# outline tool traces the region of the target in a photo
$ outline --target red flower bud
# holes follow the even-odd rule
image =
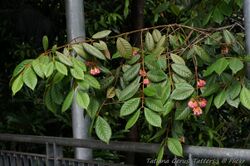
[[[205,86],[206,85],[206,81],[201,79],[200,78],[197,82],[198,89],[199,88],[201,88]]]

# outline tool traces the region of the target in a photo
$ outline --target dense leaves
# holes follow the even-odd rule
[[[98,138],[107,143],[119,133],[117,127],[122,128],[122,132],[129,130],[135,125],[139,126],[143,141],[149,141],[162,142],[162,146],[159,152],[159,158],[163,157],[163,151],[166,146],[174,155],[182,156],[183,152],[180,140],[186,136],[189,142],[193,141],[184,130],[188,127],[190,133],[200,130],[201,137],[197,132],[194,140],[199,139],[201,145],[219,144],[219,130],[214,132],[214,124],[218,124],[219,120],[212,119],[222,117],[234,108],[250,110],[250,104],[249,80],[245,78],[244,71],[246,59],[241,53],[243,52],[241,35],[232,33],[227,27],[209,32],[191,27],[178,25],[171,25],[158,29],[146,29],[142,35],[141,48],[133,47],[128,34],[112,38],[107,37],[112,31],[106,30],[94,34],[90,42],[86,42],[69,45],[65,48],[49,51],[35,59],[27,60],[19,64],[13,73],[12,82],[12,90],[13,96],[26,85],[30,89],[34,90],[41,78],[46,81],[46,91],[44,100],[47,108],[55,113],[59,110],[64,113],[69,109],[75,97],[77,103],[92,120],[90,131],[94,130]],[[221,21],[217,11],[215,9],[212,14],[217,22]],[[70,82],[68,89],[63,86],[65,82]],[[115,128],[112,136],[111,126]],[[75,51],[76,55],[71,55],[71,51]],[[206,133],[210,136],[202,136]],[[224,11],[223,15],[229,14]]]

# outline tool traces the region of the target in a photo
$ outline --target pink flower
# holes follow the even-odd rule
[[[193,108],[193,114],[196,116],[200,116],[202,113],[202,109],[200,107],[197,107]]]
[[[101,72],[99,68],[97,67],[93,67],[95,68],[91,68],[90,73],[90,74],[94,76],[99,74]]]
[[[201,98],[200,100],[199,98],[199,106],[202,108],[206,107],[207,103],[207,100],[205,98]]]
[[[144,85],[148,85],[150,82],[148,78],[144,78],[146,79],[143,79],[143,83]]]
[[[198,89],[199,88],[201,88],[205,86],[206,85],[206,81],[201,79],[200,78],[197,82]]]
[[[196,100],[192,99],[188,102],[188,106],[191,108],[195,108],[198,107],[198,102]]]

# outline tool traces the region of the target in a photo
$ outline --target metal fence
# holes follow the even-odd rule
[[[46,150],[45,154],[39,153],[29,153],[5,150],[0,149],[0,166],[79,166],[116,166],[123,165],[127,165],[123,163],[107,163],[99,161],[91,161],[72,159],[68,158],[64,158],[62,152],[63,147],[81,147],[95,149],[129,152],[154,154],[158,152],[160,146],[159,144],[155,144],[132,142],[111,141],[108,145],[98,140],[87,140],[68,138],[59,137],[37,136],[26,135],[4,134],[0,134],[0,143],[12,142],[19,143],[40,144],[45,146]],[[213,147],[188,146],[184,146],[184,158],[172,158],[171,161],[166,159],[161,161],[162,165],[190,165],[188,166],[201,165],[246,165],[250,164],[250,149],[217,148]],[[146,158],[148,165],[155,165],[156,159],[152,158]]]

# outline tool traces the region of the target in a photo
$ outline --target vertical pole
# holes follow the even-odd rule
[[[250,53],[250,0],[244,0],[244,23],[245,27],[246,39],[245,37],[246,43],[246,48],[248,56]],[[247,66],[247,78],[250,78],[250,63],[248,63]]]
[[[83,4],[83,0],[66,0],[66,5],[65,3],[66,9],[66,13],[67,33],[68,41],[71,42],[72,40],[77,41],[83,41],[85,38],[84,8]],[[73,136],[74,138],[83,139],[87,139],[88,137],[88,129],[90,124],[90,120],[88,116],[84,116],[83,109],[80,108],[76,102],[75,98],[75,94],[74,97],[72,105],[72,122]],[[88,160],[92,158],[92,151],[91,149],[83,148],[76,148],[75,151],[75,158],[78,159],[83,159]]]

